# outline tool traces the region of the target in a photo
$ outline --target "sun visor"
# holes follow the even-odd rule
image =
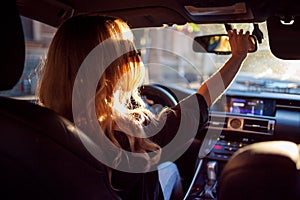
[[[269,43],[271,51],[275,56],[281,59],[292,60],[296,59],[300,59],[300,16],[292,17],[286,17],[272,16],[268,18],[267,23],[268,32],[269,38]]]
[[[52,26],[57,27],[61,24],[67,19],[73,16],[73,15],[75,11],[72,7],[66,4],[61,1],[45,0],[41,1],[23,0],[16,0],[19,11],[22,16],[30,18],[47,24]],[[87,5],[87,2],[83,3]]]

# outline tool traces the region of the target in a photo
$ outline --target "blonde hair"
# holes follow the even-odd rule
[[[72,109],[72,92],[75,79],[80,66],[85,58],[90,52],[94,48],[103,41],[109,38],[115,38],[114,48],[117,50],[119,48],[134,49],[133,42],[127,39],[122,33],[130,31],[129,27],[125,22],[120,19],[112,17],[92,15],[81,15],[67,20],[57,31],[49,48],[43,71],[43,75],[40,81],[38,94],[41,104],[57,112],[73,122]],[[158,145],[147,138],[143,126],[148,122],[155,122],[155,117],[151,112],[147,110],[144,102],[139,94],[138,88],[142,84],[144,76],[144,69],[140,58],[136,51],[131,50],[118,58],[106,68],[98,84],[95,99],[96,115],[99,123],[105,135],[118,147],[122,147],[116,136],[116,130],[122,130],[125,134],[129,144],[130,151],[140,153],[142,157],[146,160],[148,165],[157,164],[160,158],[161,149]],[[147,152],[156,152],[156,156],[149,157]],[[121,154],[115,160],[116,164],[120,162]]]

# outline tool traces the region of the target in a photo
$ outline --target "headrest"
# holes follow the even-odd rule
[[[241,200],[239,199],[247,200],[264,200],[268,199],[277,200],[287,199],[292,200],[300,199],[300,191],[298,190],[300,182],[299,162],[300,158],[299,153],[299,147],[294,143],[286,141],[274,141],[270,142],[266,142],[256,143],[245,147],[234,154],[225,166],[221,173],[221,174],[218,184],[218,200]]]
[[[17,83],[21,76],[23,71],[24,65],[25,51],[24,38],[22,26],[19,14],[16,5],[15,1],[9,0],[4,0],[7,2],[1,4],[7,8],[2,8],[7,12],[1,12],[0,17],[2,29],[0,34],[1,38],[1,51],[0,56],[1,60],[0,65],[0,90],[8,90],[12,88]]]

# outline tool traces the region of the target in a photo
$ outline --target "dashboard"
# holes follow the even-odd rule
[[[298,131],[300,127],[300,98],[295,95],[284,94],[264,93],[245,93],[229,91],[219,99],[210,109],[210,113],[209,128],[218,128],[216,122],[220,117],[225,119],[225,123],[222,129],[225,135],[232,134],[236,137],[240,135],[246,135],[251,138],[261,138],[261,140],[287,140],[299,143],[300,141],[300,135]]]
[[[207,146],[209,153],[204,157],[210,159],[222,161],[227,161],[235,151],[249,144],[261,141],[275,140],[276,114],[277,110],[276,105],[276,99],[264,98],[255,96],[251,97],[247,97],[243,96],[226,94],[213,105],[210,109],[208,122],[205,128],[210,134],[218,135],[218,137],[214,143],[214,146]]]
[[[285,95],[287,94],[276,95],[269,93],[242,93],[229,91],[210,108],[209,120],[205,128],[210,134],[215,131],[219,131],[219,135],[215,143],[207,155],[201,158],[197,170],[186,199],[216,199],[216,190],[219,177],[223,168],[230,157],[239,149],[250,144],[262,141],[281,140],[288,140],[296,143],[300,143],[300,135],[299,131],[300,125],[300,100],[294,95]],[[215,179],[211,178],[215,175]]]
[[[250,92],[228,91],[209,109],[209,119],[206,125],[198,135],[206,135],[204,141],[203,139],[199,155],[199,159],[194,178],[186,195],[185,200],[196,199],[216,199],[216,191],[218,178],[223,168],[230,157],[239,149],[250,144],[262,141],[283,140],[291,141],[296,143],[300,143],[300,99],[299,95],[295,95],[263,92]],[[193,93],[195,91],[171,87],[169,89],[179,100]],[[200,152],[205,152],[202,155]]]
[[[265,92],[244,92],[231,90],[227,90],[227,92],[219,98],[209,110],[209,119],[203,131],[204,132],[208,130],[212,133],[217,130],[219,136],[218,140],[223,140],[227,143],[233,144],[241,142],[244,144],[248,143],[248,144],[260,141],[281,140],[288,140],[296,143],[300,143],[300,134],[298,130],[300,129],[300,95]],[[165,85],[159,85],[171,94],[178,102],[196,91],[193,90],[180,88],[175,86]],[[198,133],[200,136],[202,133]]]

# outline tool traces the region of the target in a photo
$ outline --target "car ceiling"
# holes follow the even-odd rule
[[[153,0],[70,0],[17,0],[18,7],[22,15],[30,17],[56,27],[65,19],[78,14],[90,12],[96,12],[101,14],[118,16],[127,20],[132,27],[149,26],[160,26],[166,23],[173,23],[182,24],[188,22],[204,23],[221,22],[262,21],[266,20],[270,15],[287,16],[295,15],[300,9],[300,2],[284,0],[276,1],[271,0],[267,1],[261,0],[249,0],[245,1],[235,0]],[[196,15],[192,15],[188,10],[189,8],[201,11]],[[217,13],[222,9],[225,11],[222,13]]]
[[[96,13],[115,16],[125,19],[132,28],[141,27],[152,27],[161,26],[164,24],[184,24],[188,22],[201,23],[218,23],[261,22],[271,18],[278,21],[282,20],[288,22],[292,19],[300,19],[296,16],[300,15],[300,1],[288,0],[231,0],[139,0],[49,0],[16,0],[21,15],[37,20],[55,27],[57,27],[65,20],[73,16],[85,13]],[[285,45],[285,42],[289,42],[288,38],[283,42],[279,42],[273,39],[274,44],[272,50],[275,56],[285,59],[300,59],[300,52],[289,51],[288,55],[278,56],[276,50],[280,45],[280,48],[287,48],[291,45]],[[283,30],[296,31],[292,35],[300,35],[300,29],[294,27],[300,23],[296,23],[292,26],[284,27]],[[276,23],[272,23],[268,28],[275,32],[277,28]],[[278,33],[274,35],[278,38]],[[278,53],[282,54],[282,51]]]

